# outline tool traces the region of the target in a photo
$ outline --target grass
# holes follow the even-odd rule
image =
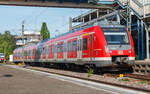
[[[119,81],[129,81],[129,79],[127,78],[123,78],[119,79]]]
[[[144,80],[139,82],[142,84],[146,84],[150,85],[150,81]]]
[[[94,70],[90,68],[91,69],[87,69],[88,77],[90,77],[94,72]]]

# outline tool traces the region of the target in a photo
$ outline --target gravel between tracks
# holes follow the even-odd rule
[[[86,78],[94,80],[102,81],[106,82],[119,84],[124,85],[131,86],[133,87],[146,89],[150,90],[150,82],[136,79],[124,77],[125,78],[113,77],[109,77],[104,74],[105,75],[92,74],[92,76],[88,77],[88,74],[87,73],[75,72],[67,70],[51,69],[51,68],[35,67],[27,66],[26,68],[35,70],[39,70],[48,72],[52,72],[58,74],[56,73],[61,74],[67,74],[67,75],[79,77]]]

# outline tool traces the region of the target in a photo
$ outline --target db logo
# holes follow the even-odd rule
[[[118,54],[123,54],[123,51],[119,51]]]

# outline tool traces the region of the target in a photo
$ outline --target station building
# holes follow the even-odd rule
[[[42,40],[42,38],[40,32],[30,31],[25,31],[24,34],[24,44],[26,45],[34,43],[37,43]],[[16,42],[17,47],[21,47],[23,44],[22,40],[22,36],[15,36]]]

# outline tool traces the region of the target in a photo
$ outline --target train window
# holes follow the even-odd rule
[[[73,52],[77,51],[76,50],[76,40],[74,40],[73,43]]]
[[[69,41],[68,44],[68,52],[71,52],[71,41]]]
[[[83,50],[87,50],[87,44],[88,46],[87,42],[87,38],[84,38],[83,41]]]

